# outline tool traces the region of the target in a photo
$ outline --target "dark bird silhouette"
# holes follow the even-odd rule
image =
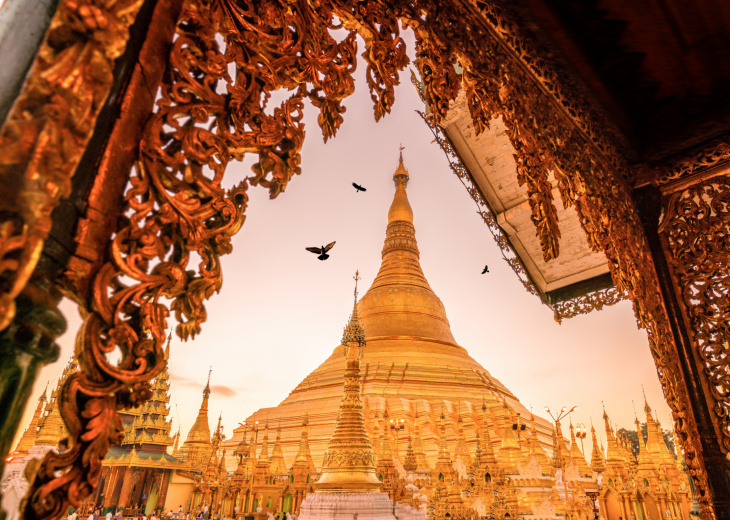
[[[363,191],[363,192],[367,191],[366,188],[363,187],[353,182],[352,185],[356,190],[358,192]]]
[[[482,272],[480,273],[483,274],[488,273],[489,271],[488,266],[485,266]]]
[[[335,240],[326,246],[318,247],[307,247],[306,250],[319,255],[317,258],[322,261],[328,259],[330,255],[326,254],[335,244]]]

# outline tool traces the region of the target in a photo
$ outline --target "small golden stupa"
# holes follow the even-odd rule
[[[375,471],[375,454],[365,426],[360,379],[360,363],[366,343],[363,329],[359,321],[357,305],[357,281],[360,275],[356,272],[355,303],[351,317],[343,335],[342,344],[345,349],[346,368],[345,373],[344,390],[336,425],[323,459],[321,476],[315,487],[317,492],[363,492],[380,491],[381,485]]]

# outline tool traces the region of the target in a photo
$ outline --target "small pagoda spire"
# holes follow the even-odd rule
[[[456,427],[457,431],[457,438],[456,457],[460,458],[463,463],[468,467],[471,466],[471,456],[469,452],[464,433],[463,428],[463,423],[459,408],[461,408],[457,406],[457,415],[458,415]]]
[[[287,473],[287,469],[282,450],[281,443],[281,425],[277,429],[277,435],[271,459],[271,468],[272,474],[277,475],[283,475]]]
[[[412,439],[409,432],[406,454],[404,460],[403,466],[406,471],[410,473],[416,471],[418,467],[417,461],[413,450]]]
[[[317,491],[332,492],[363,491],[369,490],[374,491],[381,489],[381,484],[375,473],[375,455],[365,426],[360,379],[360,364],[363,350],[366,346],[364,331],[358,317],[357,308],[357,301],[355,301],[352,314],[343,336],[346,363],[343,394],[335,429],[323,458],[321,475],[316,485]],[[356,281],[359,276],[356,272]]]
[[[569,424],[570,436],[571,440],[570,453],[571,459],[578,468],[581,475],[586,475],[590,473],[590,469],[587,463],[583,454],[578,446],[575,435],[574,428],[572,424],[572,419],[570,419]]]
[[[535,456],[542,468],[548,468],[549,460],[539,440],[537,430],[535,424],[534,415],[531,411],[531,419],[530,450],[530,454]]]
[[[482,413],[483,411],[483,424],[482,447],[482,463],[484,467],[496,467],[497,461],[491,439],[489,429],[489,424],[490,425],[488,409],[486,402],[483,397]]]
[[[606,468],[605,461],[598,446],[595,429],[591,420],[592,447],[591,466],[592,471],[599,474],[604,472]]]
[[[47,399],[46,395],[48,388],[48,382],[43,393],[40,395],[36,409],[29,424],[18,443],[13,453],[15,455],[27,454],[31,448],[35,445],[37,439],[38,429]]]
[[[418,467],[422,470],[429,470],[430,468],[423,448],[418,412],[418,408],[416,403],[413,436],[414,434],[413,444],[414,452]]]
[[[388,430],[388,426],[389,414],[386,406],[383,417],[384,425],[381,442],[381,449],[378,463],[393,463],[393,458],[392,451],[390,443],[390,435]]]
[[[203,398],[195,421],[188,433],[181,449],[186,459],[191,447],[195,446],[201,455],[206,454],[211,445],[211,434],[208,419],[208,408],[210,392],[210,379],[212,371],[212,366],[209,371],[208,379],[206,385],[203,390]],[[203,463],[208,462],[204,459],[197,462]],[[199,448],[203,448],[202,453]]]

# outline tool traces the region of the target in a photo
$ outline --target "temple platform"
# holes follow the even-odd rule
[[[393,512],[394,506],[387,493],[379,492],[369,493],[308,493],[301,505],[299,520],[396,520]]]

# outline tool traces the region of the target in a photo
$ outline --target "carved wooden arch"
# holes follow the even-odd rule
[[[692,417],[650,251],[631,200],[632,174],[619,151],[617,140],[560,80],[560,71],[540,59],[520,27],[500,2],[374,1],[186,0],[181,6],[160,0],[170,23],[177,20],[174,38],[150,37],[151,56],[164,57],[155,111],[146,114],[142,137],[130,172],[118,223],[104,253],[88,270],[67,274],[64,285],[88,311],[76,347],[82,371],[70,377],[62,391],[61,409],[72,439],[70,450],[60,455],[48,454],[33,484],[25,510],[26,518],[52,519],[93,492],[106,450],[122,436],[117,409],[139,405],[150,397],[149,381],[164,368],[162,347],[170,311],[175,313],[178,334],[183,340],[198,334],[206,318],[204,301],[221,287],[220,256],[231,252],[230,238],[244,223],[248,186],[261,185],[275,198],[300,169],[303,100],[308,99],[320,112],[318,122],[327,141],[343,123],[343,100],[355,90],[352,75],[357,59],[356,33],[365,40],[364,59],[376,121],[390,111],[399,74],[408,64],[398,22],[416,33],[416,65],[423,79],[423,96],[430,108],[431,122],[438,123],[461,88],[465,90],[475,130],[484,131],[493,117],[502,116],[515,149],[519,183],[527,185],[533,219],[546,261],[558,257],[560,232],[548,177],[552,172],[558,181],[563,206],[575,206],[591,247],[606,254],[616,287],[630,294],[639,324],[648,330],[651,349],[706,519],[714,518],[704,466],[699,457],[697,426]],[[4,229],[12,249],[0,249],[0,260],[21,250],[22,261],[7,267],[15,282],[0,303],[7,307],[27,280],[34,256],[47,231],[50,212],[64,193],[93,128],[112,62],[120,55],[141,0],[62,0],[25,89],[34,95],[21,97],[3,128],[0,150],[7,151],[16,137],[26,131],[35,137],[1,166],[25,164],[29,189],[43,195],[43,207],[30,218],[19,209],[18,226]],[[227,163],[256,154],[253,174],[230,189],[221,188]],[[103,164],[90,198],[112,179],[113,165]],[[82,77],[75,89],[59,79],[80,69],[99,73]],[[277,107],[269,107],[270,93],[283,88],[292,95]],[[27,125],[28,112],[39,110],[47,124],[35,127]],[[63,129],[70,138],[64,154],[53,153]],[[122,361],[110,365],[105,356],[118,349]],[[86,230],[93,235],[95,218],[87,214]],[[338,41],[328,31],[347,30],[347,36]]]

